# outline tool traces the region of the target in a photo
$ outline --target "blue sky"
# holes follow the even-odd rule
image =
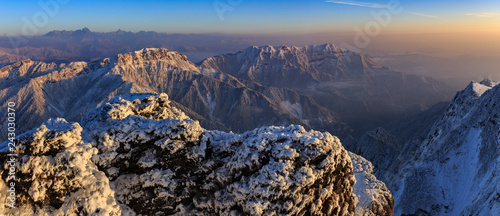
[[[52,30],[73,30],[87,27],[94,31],[104,32],[115,31],[119,29],[136,32],[142,30],[172,33],[220,33],[243,34],[279,34],[351,31],[356,27],[362,28],[369,22],[375,20],[370,13],[386,10],[390,1],[373,0],[361,1],[339,0],[309,0],[267,1],[253,0],[179,1],[162,1],[156,0],[134,1],[125,0],[107,1],[91,0],[87,1],[65,0],[15,1],[1,0],[2,10],[0,14],[0,35],[11,34],[43,34]],[[417,32],[492,31],[500,31],[500,1],[496,0],[469,1],[461,0],[444,0],[440,1],[422,0],[399,0],[400,5],[403,9],[401,13],[391,15],[391,23],[383,29],[387,32]],[[43,5],[50,5],[49,10],[45,10]]]

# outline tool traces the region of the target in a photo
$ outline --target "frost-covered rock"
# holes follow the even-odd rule
[[[3,208],[0,213],[52,214],[155,215],[353,215],[357,212],[374,213],[388,212],[392,206],[389,193],[383,184],[374,178],[367,167],[360,186],[368,189],[370,197],[354,194],[352,189],[356,182],[350,155],[342,146],[338,138],[329,134],[316,131],[306,131],[302,126],[276,127],[263,127],[241,134],[205,130],[179,110],[170,106],[167,94],[136,93],[114,98],[86,115],[82,120],[82,127],[77,123],[71,124],[62,119],[52,120],[20,137],[19,153],[23,156],[19,168],[22,172],[23,184],[19,194],[20,208],[12,210]],[[6,172],[2,176],[2,187],[5,187]],[[358,200],[357,196],[364,204],[357,207]],[[369,162],[356,159],[357,164]]]
[[[314,131],[306,132],[302,126],[291,126],[289,127],[263,127],[240,135],[214,131],[207,132],[202,139],[202,143],[206,143],[207,149],[211,153],[205,156],[212,158],[206,164],[208,176],[203,183],[203,190],[210,194],[215,193],[214,201],[207,197],[202,197],[195,202],[200,206],[212,206],[217,214],[229,214],[236,209],[236,213],[243,213],[255,215],[271,215],[278,214],[299,215],[303,214],[320,215],[352,215],[355,205],[355,201],[352,195],[352,187],[355,182],[351,170],[351,164],[346,151],[342,147],[338,139],[327,133],[322,133]]]
[[[121,210],[115,199],[115,192],[110,188],[109,180],[105,174],[97,169],[91,158],[96,155],[97,151],[91,144],[82,142],[81,137],[82,129],[78,123],[71,124],[62,119],[53,119],[46,122],[39,127],[19,137],[16,152],[19,156],[16,165],[15,181],[7,181],[8,177],[9,163],[4,163],[0,172],[2,179],[0,183],[2,201],[9,196],[7,185],[11,182],[15,182],[16,204],[17,208],[9,208],[4,202],[0,207],[0,213],[8,215],[73,215],[77,214],[90,215],[121,215]],[[10,156],[3,154],[0,157],[1,161],[7,161]]]
[[[364,216],[375,215],[392,215],[392,209],[394,205],[394,200],[391,193],[387,188],[384,182],[377,180],[373,173],[373,167],[371,162],[360,156],[351,152],[349,152],[353,165],[353,169],[356,179],[356,183],[354,186],[353,191],[356,195],[359,202],[356,208],[356,215]]]
[[[355,199],[352,193],[354,178],[349,157],[337,138],[327,133],[308,132],[301,126],[281,127],[264,127],[242,134],[237,134],[214,131],[204,131],[197,122],[189,119],[169,107],[166,95],[139,95],[135,94],[113,99],[101,107],[89,113],[82,121],[85,127],[97,128],[89,139],[100,150],[94,161],[110,178],[118,200],[131,208],[138,214],[195,214],[199,215],[214,214],[220,215],[241,214],[259,215],[264,214],[327,214],[352,215],[355,205]],[[141,111],[137,109],[167,114],[158,114]]]

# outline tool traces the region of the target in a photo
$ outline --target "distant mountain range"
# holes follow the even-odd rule
[[[116,55],[118,53],[124,53],[138,50],[148,47],[166,48],[180,52],[188,56],[191,61],[198,62],[205,58],[220,53],[235,52],[253,44],[250,41],[222,35],[210,34],[171,34],[148,31],[132,32],[119,30],[114,32],[94,32],[87,28],[79,30],[69,31],[65,30],[59,31],[55,30],[41,36],[34,36],[29,38],[29,40],[4,37],[0,37],[0,63],[12,63],[18,61],[29,59],[36,61],[41,61],[61,63],[68,63],[74,61],[92,61]],[[14,48],[12,41],[22,41]]]
[[[298,47],[278,46],[253,46],[234,54],[228,54],[207,58],[200,63],[200,67],[213,69],[219,72],[230,74],[238,78],[257,82],[265,85],[291,89],[305,95],[309,96],[325,107],[338,113],[358,131],[365,131],[384,124],[391,118],[395,119],[405,115],[409,112],[419,112],[441,101],[448,101],[453,93],[450,88],[442,83],[431,78],[399,72],[377,64],[364,55],[340,48],[332,44],[322,44],[324,45]]]
[[[0,69],[0,77],[5,81],[0,84],[2,101],[15,101],[18,105],[21,126],[24,131],[31,128],[49,118],[59,116],[76,122],[87,112],[115,95],[136,92],[163,92],[169,94],[178,107],[189,113],[205,127],[212,129],[244,131],[263,125],[277,125],[300,124],[310,128],[329,131],[342,137],[352,133],[351,126],[356,134],[362,134],[366,129],[370,129],[382,121],[416,111],[446,98],[446,86],[430,78],[425,78],[392,71],[375,65],[368,59],[359,54],[336,48],[332,43],[319,46],[296,47],[251,47],[240,53],[209,58],[198,65],[191,63],[184,55],[164,49],[145,49],[91,62],[53,63],[38,62],[29,60],[5,66]],[[241,60],[233,62],[230,58]],[[250,73],[255,79],[248,78]]]
[[[163,49],[144,49],[136,52],[123,54],[93,62],[74,62],[67,64],[36,62],[29,60],[10,65],[0,69],[0,78],[4,81],[0,83],[2,106],[9,101],[16,102],[19,130],[25,131],[46,120],[58,116],[77,121],[90,110],[117,95],[136,92],[167,92],[174,101],[174,105],[189,114],[207,128],[239,132],[266,125],[279,125],[300,124],[307,127],[330,131],[340,134],[346,134],[349,130],[336,113],[321,106],[309,97],[301,95],[289,89],[263,86],[255,82],[241,81],[227,74],[200,68],[188,61],[185,55]],[[2,118],[2,124],[7,119]]]

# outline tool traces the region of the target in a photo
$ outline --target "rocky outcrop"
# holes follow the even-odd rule
[[[69,123],[62,119],[53,119],[17,138],[18,144],[15,153],[20,156],[15,157],[14,180],[7,181],[11,168],[10,164],[2,162],[1,178],[0,183],[2,202],[0,209],[1,215],[73,215],[77,214],[88,215],[120,215],[121,211],[119,205],[115,199],[115,192],[110,188],[109,179],[90,159],[97,154],[97,149],[90,144],[81,140],[82,127],[77,123]],[[12,157],[3,152],[0,156],[1,161],[10,161]],[[12,191],[15,195],[15,199],[6,201]],[[15,201],[15,208],[7,205]]]
[[[18,168],[17,209],[0,206],[0,212],[4,214],[36,214],[153,215],[272,215],[276,214],[293,215],[354,215],[357,211],[386,214],[392,206],[386,190],[370,173],[367,162],[357,158],[355,164],[360,164],[365,171],[358,169],[353,174],[353,164],[348,153],[342,146],[337,137],[316,131],[306,131],[302,126],[276,127],[263,127],[241,134],[206,130],[179,110],[170,106],[168,95],[143,93],[117,97],[88,113],[80,123],[69,123],[62,119],[51,120],[19,137],[19,145],[16,150],[21,158]],[[362,186],[370,193],[360,196],[352,192],[359,185],[356,181],[357,175],[362,172]],[[9,182],[6,177],[8,164],[2,162],[3,166],[1,185],[4,189]],[[362,206],[357,205],[358,199],[364,202]],[[0,149],[5,150],[7,144],[3,143]],[[2,197],[6,196],[6,190],[1,190]],[[2,161],[8,155],[1,153]]]
[[[354,195],[355,193],[359,201],[358,206],[357,204],[355,215],[361,215],[365,216],[374,215],[393,215],[394,200],[392,194],[386,186],[384,182],[376,179],[373,172],[373,166],[371,162],[360,156],[351,152],[349,152],[353,165],[353,169],[356,179],[356,183],[353,189]]]

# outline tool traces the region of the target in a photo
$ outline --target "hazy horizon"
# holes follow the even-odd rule
[[[54,30],[77,30],[85,27],[94,32],[113,32],[119,30],[131,32],[152,31],[169,34],[200,34],[227,37],[249,42],[253,45],[273,44],[298,45],[332,43],[346,47],[354,51],[367,53],[388,52],[423,52],[427,54],[456,56],[469,54],[482,55],[497,55],[500,45],[500,1],[488,0],[473,3],[463,0],[455,1],[447,0],[438,2],[427,0],[420,1],[404,0],[368,0],[364,1],[342,0],[249,1],[239,0],[187,1],[188,2],[150,0],[138,2],[130,1],[90,1],[80,2],[68,0],[43,0],[39,1],[5,2],[0,18],[3,22],[0,29],[0,35],[7,37],[21,36],[25,40],[11,41],[13,48],[35,36],[43,35]]]
[[[0,31],[0,35],[35,35],[57,29],[77,29],[85,26],[95,31],[107,32],[119,29],[136,32],[142,30],[173,33],[215,33],[238,34],[312,33],[340,31],[351,32],[356,27],[363,28],[372,21],[382,22],[382,30],[387,33],[428,33],[459,32],[500,32],[500,2],[492,0],[471,3],[467,1],[434,1],[388,0],[354,1],[348,0],[340,1],[334,0],[302,1],[248,1],[240,0],[188,1],[184,2],[151,0],[138,2],[130,1],[111,1],[103,2],[94,0],[82,2],[66,0],[48,0],[41,1],[5,2],[3,12],[0,17],[4,22]],[[25,27],[32,25],[37,28]],[[377,15],[383,19],[377,20]]]
[[[66,48],[58,49],[61,44],[84,47],[90,41],[64,41],[55,39],[50,42],[39,41],[40,36],[55,30],[73,31],[87,27],[93,32],[114,32],[118,30],[129,32],[152,31],[181,37],[176,38],[160,39],[154,43],[138,42],[133,46],[120,47],[124,44],[107,45],[110,50],[100,55],[74,57],[65,60],[82,60],[100,58],[149,46],[154,47],[164,47],[186,54],[190,60],[197,62],[204,58],[219,54],[237,52],[251,45],[276,45],[299,46],[331,43],[350,50],[371,56],[380,63],[404,72],[414,73],[444,79],[461,79],[459,86],[467,80],[483,77],[500,78],[500,2],[491,0],[471,3],[467,1],[417,1],[403,0],[339,1],[335,0],[309,1],[246,1],[242,0],[228,1],[224,0],[179,2],[173,1],[93,1],[79,2],[67,0],[49,0],[45,1],[17,2],[4,2],[4,13],[0,14],[0,19],[4,20],[0,29],[0,51],[8,54],[19,52],[17,48],[28,47],[38,49],[46,47],[56,47],[59,52],[64,53]],[[31,55],[40,56],[39,52],[24,51]],[[138,38],[127,38],[134,41]]]

